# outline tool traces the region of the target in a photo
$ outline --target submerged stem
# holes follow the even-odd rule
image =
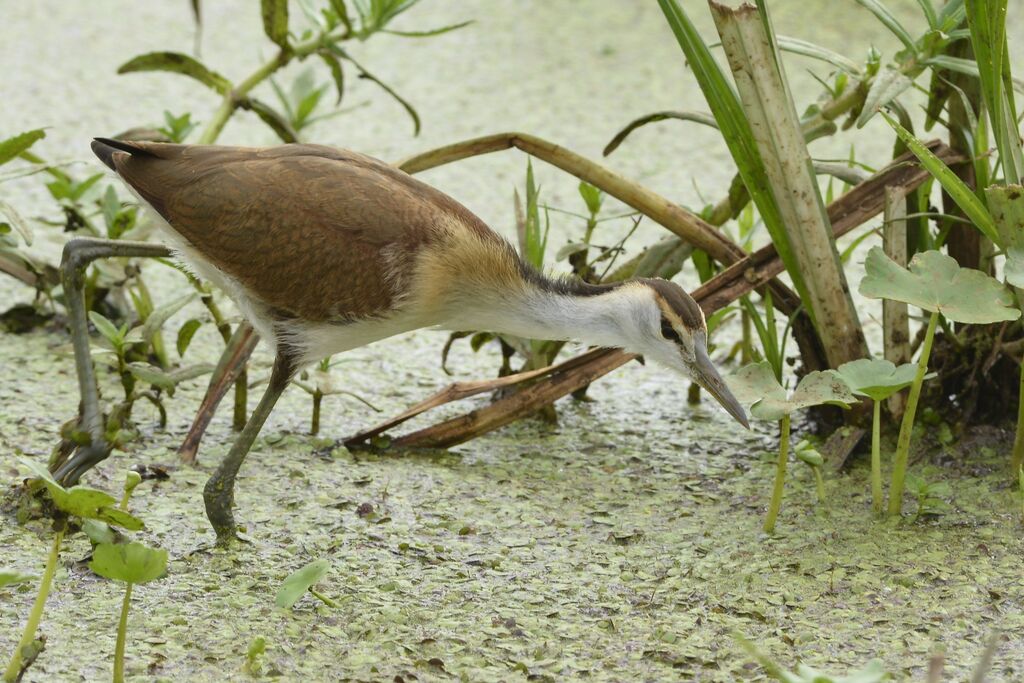
[[[43,576],[41,580],[37,595],[21,638],[4,673],[4,683],[12,683],[17,680],[22,666],[22,651],[33,642],[36,630],[40,622],[58,562],[60,550],[65,529],[61,528],[55,534]]]
[[[123,683],[124,679],[124,656],[128,616],[130,605],[130,601],[133,584],[129,582],[126,586],[120,617],[115,648],[113,678],[114,683]]]
[[[770,535],[774,532],[775,523],[781,506],[788,455],[790,432],[790,415],[785,415],[780,421],[780,441],[779,454],[772,496],[764,526],[764,531]]]
[[[918,361],[917,373],[911,387],[901,425],[894,462],[890,491],[888,510],[890,516],[900,515],[902,509],[903,491],[913,425],[918,403],[939,316],[939,312],[932,312]]]
[[[881,401],[873,399],[872,445],[871,460],[872,507],[875,513],[881,515],[884,511],[884,495],[881,474],[880,433],[880,411]]]

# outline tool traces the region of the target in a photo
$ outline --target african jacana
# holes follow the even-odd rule
[[[298,144],[257,148],[129,142],[97,138],[92,151],[161,216],[166,238],[197,273],[226,291],[265,341],[275,346],[276,359],[265,395],[204,490],[207,513],[221,542],[234,537],[233,488],[237,471],[278,398],[298,368],[325,357],[403,332],[425,327],[502,332],[533,339],[576,340],[594,345],[625,348],[666,365],[702,385],[736,420],[747,426],[744,411],[713,366],[708,354],[706,323],[701,309],[679,285],[661,279],[636,279],[613,285],[593,285],[571,279],[546,277],[525,263],[512,246],[457,201],[390,165],[358,153],[316,145]]]

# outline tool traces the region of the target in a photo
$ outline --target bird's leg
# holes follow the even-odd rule
[[[167,257],[172,253],[166,246],[150,243],[89,238],[75,238],[65,244],[60,270],[75,358],[80,396],[79,427],[90,435],[88,444],[81,446],[56,469],[54,477],[66,485],[76,484],[82,474],[109,455],[111,447],[106,441],[104,421],[99,402],[99,390],[91,357],[86,307],[84,293],[84,275],[86,267],[95,259],[110,257]]]
[[[236,538],[236,526],[232,509],[234,501],[234,485],[237,474],[252,445],[277,401],[290,381],[294,368],[293,361],[280,351],[274,364],[269,383],[258,405],[237,437],[231,448],[205,486],[204,497],[207,516],[217,536],[217,544],[221,546],[227,545]]]

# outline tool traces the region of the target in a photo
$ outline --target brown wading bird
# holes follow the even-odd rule
[[[129,142],[97,138],[91,145],[96,155],[113,170],[160,216],[167,241],[196,272],[225,291],[276,353],[271,379],[259,404],[204,490],[205,509],[221,544],[236,537],[232,495],[237,472],[274,405],[297,370],[324,357],[414,329],[485,330],[538,339],[575,340],[599,346],[623,348],[662,363],[702,385],[737,420],[747,427],[746,414],[713,366],[708,354],[706,323],[699,305],[678,285],[661,279],[638,279],[611,285],[592,285],[574,279],[550,279],[527,265],[510,245],[458,202],[390,165],[361,154],[323,146],[299,144],[256,148]]]

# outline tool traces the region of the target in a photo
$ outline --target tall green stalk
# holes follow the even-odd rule
[[[22,651],[33,642],[35,633],[41,620],[47,598],[58,563],[60,549],[65,531],[64,528],[60,528],[55,534],[42,579],[38,590],[37,595],[21,638],[14,652],[4,673],[4,683],[13,683],[17,680],[22,667]]]
[[[888,510],[889,515],[894,516],[901,514],[902,508],[903,492],[913,426],[917,407],[925,375],[939,317],[939,312],[932,312],[930,318],[917,366],[917,373],[911,388],[901,425],[893,469]]]
[[[773,533],[782,502],[789,447],[791,419],[788,413],[780,419],[780,443],[778,460],[772,496],[764,526],[764,531],[769,534]]]

